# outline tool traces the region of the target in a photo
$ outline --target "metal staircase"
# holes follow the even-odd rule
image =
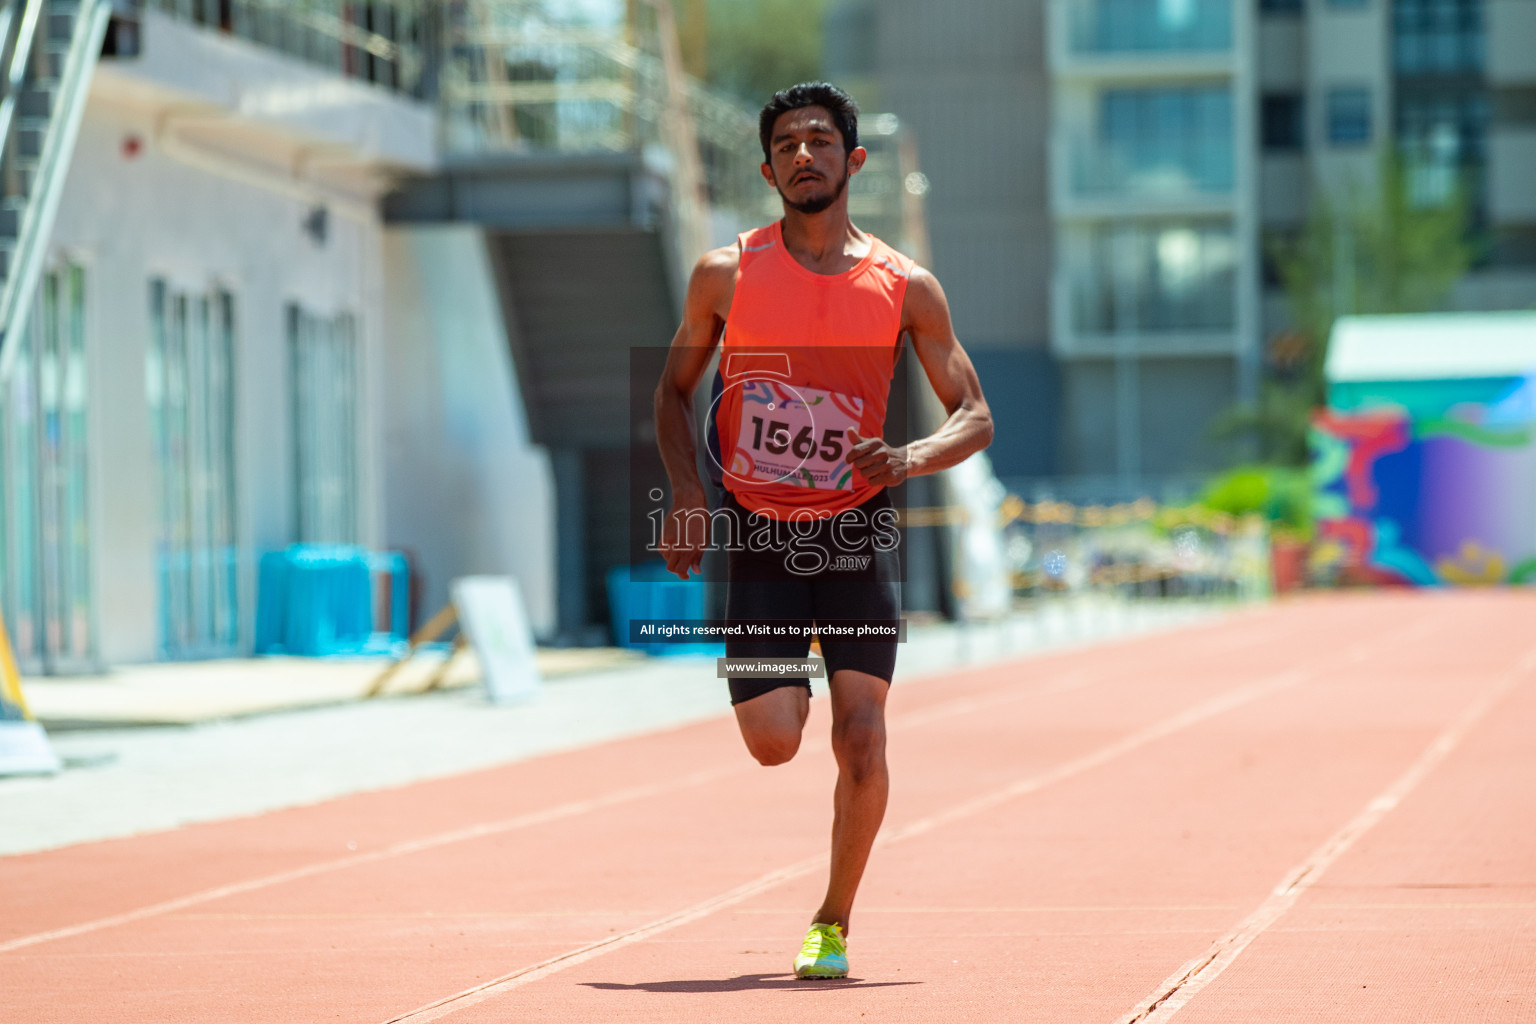
[[[468,0],[444,5],[438,93],[443,152],[448,165],[557,155],[630,154],[641,160],[667,194],[659,206],[678,300],[694,261],[711,245],[711,208],[735,207],[756,182],[755,123],[748,113],[686,77],[678,50],[670,0],[628,0],[623,24],[596,28],[547,0]]]
[[[111,0],[4,0],[0,5],[0,146],[0,380],[7,379],[18,347],[10,342],[25,329],[86,100],[90,82],[112,10]]]

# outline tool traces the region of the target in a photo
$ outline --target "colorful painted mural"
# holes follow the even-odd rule
[[[1469,381],[1448,382],[1442,403],[1423,393],[1434,384],[1415,380],[1413,401],[1389,402],[1380,393],[1357,405],[1334,394],[1333,408],[1316,414],[1312,429],[1314,510],[1318,525],[1317,563],[1341,570],[1356,581],[1418,585],[1536,583],[1536,376],[1482,381],[1481,395],[1469,396]]]

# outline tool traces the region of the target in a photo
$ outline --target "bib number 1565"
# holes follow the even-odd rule
[[[816,489],[851,490],[853,469],[843,461],[847,451],[846,430],[860,428],[863,405],[862,399],[819,389],[792,386],[779,382],[755,380],[742,384],[742,405],[735,447],[728,464],[730,474],[739,482],[783,484]]]
[[[811,426],[804,424],[794,436],[790,438],[790,424],[776,420],[769,420],[766,425],[762,417],[752,416],[753,432],[752,447],[756,450],[766,450],[775,455],[782,455],[789,452],[799,459],[808,459],[814,454],[819,455],[822,461],[832,463],[841,459],[845,451],[842,432],[834,427],[825,428],[819,443],[814,439]]]

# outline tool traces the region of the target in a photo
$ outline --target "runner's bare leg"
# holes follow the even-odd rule
[[[890,781],[885,757],[886,735],[884,712],[889,682],[851,669],[834,673],[830,687],[833,713],[832,746],[840,770],[835,790],[830,876],[826,896],[813,921],[838,924],[847,936],[853,901],[886,808]]]
[[[762,765],[771,766],[782,764],[792,759],[798,749],[809,710],[809,692],[802,686],[785,686],[773,690],[734,706],[737,721],[748,750]]]

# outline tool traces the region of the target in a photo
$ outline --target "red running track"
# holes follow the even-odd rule
[[[901,685],[890,698],[892,803],[853,918],[849,982],[796,982],[787,970],[823,886],[834,767],[826,744],[825,700],[818,700],[800,756],[784,767],[764,770],[749,760],[729,718],[439,781],[249,818],[5,859],[0,870],[0,1020],[43,1022],[584,1021],[1019,1020],[1046,1022],[1536,1021],[1536,597],[1508,591],[1324,596],[1281,603],[1188,629]]]

